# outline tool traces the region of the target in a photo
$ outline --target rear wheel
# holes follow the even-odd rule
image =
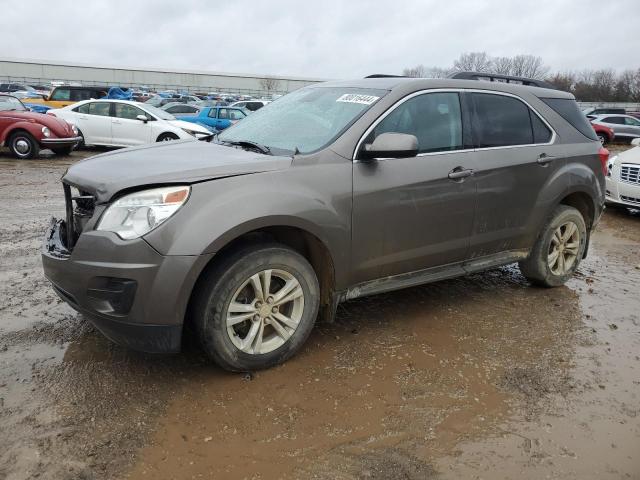
[[[39,153],[39,147],[38,143],[33,136],[26,132],[20,131],[12,134],[8,141],[8,145],[13,155],[18,158],[23,159],[28,159],[36,157]]]
[[[553,287],[562,285],[572,277],[582,259],[586,247],[587,233],[584,218],[578,210],[570,206],[560,205],[554,211],[535,244],[528,258],[519,263],[521,271],[525,277],[533,283],[540,286]]]
[[[250,371],[267,368],[283,362],[297,352],[310,334],[317,316],[319,301],[319,286],[314,270],[305,258],[293,250],[278,244],[249,246],[235,252],[204,275],[195,294],[192,315],[199,337],[206,352],[221,367],[233,371]]]
[[[157,142],[169,141],[178,140],[179,138],[176,134],[169,132],[161,134],[158,138]]]

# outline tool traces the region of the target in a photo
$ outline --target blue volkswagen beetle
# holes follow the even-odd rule
[[[175,115],[177,119],[202,125],[216,131],[220,131],[225,129],[246,117],[248,113],[245,109],[223,106],[216,106],[212,107],[204,107],[197,113],[190,115]]]

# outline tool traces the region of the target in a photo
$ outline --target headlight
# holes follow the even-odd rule
[[[607,176],[610,177],[611,177],[614,164],[617,158],[617,155],[615,155],[609,159],[607,165]]]
[[[48,137],[52,134],[51,133],[48,127],[44,126],[43,126],[41,130],[43,135],[46,137]]]
[[[189,134],[193,136],[196,136],[197,134],[201,134],[201,132],[196,132],[196,131],[184,128],[183,127],[183,131],[184,131]]]
[[[79,132],[76,126],[72,124],[71,127],[73,133],[77,136],[79,133]]]
[[[97,230],[114,232],[124,240],[137,238],[153,230],[177,212],[188,199],[190,192],[190,186],[173,186],[140,191],[125,196],[119,199],[107,208],[99,222]]]

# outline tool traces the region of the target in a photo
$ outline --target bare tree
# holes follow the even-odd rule
[[[494,57],[492,63],[492,72],[497,74],[510,75],[512,74],[513,66],[513,61],[512,57]]]
[[[574,73],[570,72],[565,72],[563,73],[557,73],[547,79],[547,81],[556,87],[557,89],[569,92],[573,92],[575,88],[576,82],[576,77]]]
[[[278,90],[280,83],[278,79],[273,77],[265,77],[260,80],[260,85],[262,89],[270,93]]]
[[[438,67],[428,67],[426,73],[426,77],[429,78],[446,78],[450,76],[452,72],[451,73],[451,69],[442,68]]]
[[[463,71],[486,72],[491,72],[492,61],[486,52],[470,52],[461,54],[459,58],[454,61],[453,70],[459,72]]]
[[[512,75],[537,79],[542,79],[546,77],[550,69],[544,65],[541,57],[530,55],[517,55],[512,58]]]
[[[425,66],[421,64],[419,65],[414,66],[416,67],[407,68],[403,69],[402,75],[408,77],[420,78],[424,78],[428,75],[426,75],[427,70]]]

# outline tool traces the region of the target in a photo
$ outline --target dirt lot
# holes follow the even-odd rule
[[[49,216],[63,214],[64,203],[59,178],[69,164],[95,152],[77,152],[66,158],[46,157],[21,163],[1,152],[0,163],[0,479],[276,479],[280,478],[323,479],[533,478],[594,479],[640,478],[640,213],[608,209],[594,237],[590,255],[568,286],[551,290],[529,287],[516,266],[342,304],[335,324],[318,326],[303,352],[283,366],[251,375],[231,375],[209,365],[194,346],[181,355],[160,357],[133,353],[105,341],[85,320],[59,301],[42,276],[38,247]]]

